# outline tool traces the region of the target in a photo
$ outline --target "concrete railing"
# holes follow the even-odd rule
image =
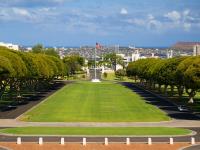
[[[127,140],[120,142],[116,142],[118,143],[122,143],[122,142],[127,145],[130,145],[131,143],[131,138],[124,138]],[[77,143],[82,143],[82,145],[85,146],[88,144],[86,143],[91,143],[91,142],[87,142],[87,138],[82,138],[82,142],[81,141]],[[38,139],[38,143],[39,145],[43,145],[44,144],[43,137],[39,137]],[[191,137],[190,141],[188,141],[191,145],[195,145],[196,144],[195,139],[194,137]],[[16,145],[17,144],[19,145],[22,144],[22,139],[21,137],[17,137]],[[152,145],[154,141],[153,142],[152,138],[148,137],[150,138],[147,138],[147,143],[148,145]],[[176,142],[174,142],[174,138],[170,138],[168,139],[170,140],[165,142],[168,143],[171,145],[172,145]],[[65,145],[65,139],[66,138],[62,137],[59,142],[61,145]],[[103,145],[109,145],[109,140],[108,138],[104,138],[104,142],[101,142],[105,144]],[[156,142],[155,140],[155,143],[165,143],[163,142]],[[112,143],[111,141],[110,143]],[[145,141],[144,143],[146,143]],[[133,144],[133,141],[132,142]]]

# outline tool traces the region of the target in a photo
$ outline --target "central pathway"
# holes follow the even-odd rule
[[[194,120],[176,120],[160,122],[120,122],[116,123],[106,122],[103,123],[99,122],[24,122],[13,119],[0,119],[0,127],[22,127],[35,126],[51,127],[200,127],[200,121]]]

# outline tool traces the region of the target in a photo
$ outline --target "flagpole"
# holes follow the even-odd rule
[[[96,68],[97,70],[96,66],[97,68],[96,63],[96,51],[100,46],[99,47],[98,43],[96,43],[95,52],[95,60],[94,58],[95,64],[94,72],[95,74],[95,78],[91,80],[93,81],[90,82],[101,82],[98,78],[97,80],[97,75]]]
[[[97,79],[96,76],[96,46],[95,49],[95,79]]]

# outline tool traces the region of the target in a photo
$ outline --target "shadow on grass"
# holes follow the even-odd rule
[[[41,92],[37,92],[36,94],[28,93],[24,93],[24,96],[19,100],[21,101],[15,100],[9,100],[9,99],[2,101],[0,101],[0,119],[14,119],[16,118],[25,112],[29,109],[36,105],[55,92],[59,89],[63,87],[65,85],[72,82],[68,82],[58,81],[50,90],[46,90]]]
[[[200,118],[197,116],[196,116],[190,112],[180,112],[177,108],[177,106],[172,103],[168,101],[164,98],[160,98],[155,95],[150,93],[151,92],[146,91],[141,88],[138,87],[132,83],[128,82],[120,82],[121,85],[125,86],[125,87],[130,89],[135,93],[141,96],[145,101],[147,103],[155,106],[167,113],[168,116],[175,119],[192,120],[200,120]]]

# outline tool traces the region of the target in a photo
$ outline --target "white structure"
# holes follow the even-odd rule
[[[116,66],[116,70],[123,69],[123,66],[122,66],[118,64]],[[119,53],[115,55],[120,56],[124,61],[125,55],[124,54],[119,54]]]
[[[44,138],[40,137],[38,143],[40,145],[44,144],[43,143],[43,139]]]
[[[200,55],[200,45],[194,45],[193,50],[193,56],[197,56]]]
[[[148,145],[152,145],[152,139],[150,138],[148,138]]]
[[[21,137],[18,137],[17,139],[17,143],[19,146],[22,142],[21,141]]]
[[[65,139],[63,138],[61,138],[60,144],[63,145],[65,144]]]
[[[64,50],[59,50],[59,54],[61,60],[62,59],[65,57],[64,52]]]
[[[86,138],[83,138],[83,146],[86,146]]]
[[[195,145],[195,138],[193,137],[191,137],[191,144],[194,145]]]
[[[26,47],[27,51],[32,51],[32,47],[27,47],[27,49]]]
[[[174,144],[173,139],[174,138],[170,138],[170,143],[169,141],[170,145],[173,145]]]
[[[130,145],[130,138],[126,138],[126,145]]]
[[[9,43],[0,42],[0,46],[3,46],[8,48],[11,49],[19,51],[19,45],[16,45]]]
[[[167,58],[173,58],[173,50],[169,50],[167,53]]]
[[[108,138],[105,138],[105,145],[108,145]]]
[[[122,66],[118,64],[116,66],[116,70],[123,69],[123,66]]]
[[[140,59],[140,54],[138,50],[136,50],[135,53],[132,54],[132,61],[136,61]]]

